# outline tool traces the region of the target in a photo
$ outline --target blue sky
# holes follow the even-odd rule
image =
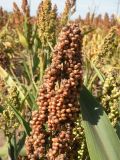
[[[88,11],[93,12],[95,9],[95,12],[96,14],[108,12],[109,14],[116,13],[117,11],[117,5],[118,1],[120,1],[120,0],[81,0],[77,0],[77,6],[76,4],[77,10],[74,16],[74,17],[78,17],[76,16],[81,15],[83,18]],[[9,11],[12,11],[12,3],[15,2],[19,5],[20,5],[22,0],[0,0],[0,6],[1,6],[5,9]],[[42,0],[28,0],[28,3],[29,1],[31,7],[31,11],[32,15],[35,15],[38,5],[41,1]],[[58,12],[60,13],[63,9],[64,8],[65,0],[52,0],[53,5],[54,4],[57,4],[58,8]]]

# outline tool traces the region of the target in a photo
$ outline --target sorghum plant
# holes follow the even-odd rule
[[[78,25],[74,24],[67,26],[63,28],[61,33],[59,37],[59,41],[54,49],[51,65],[47,69],[43,78],[43,83],[39,91],[37,102],[39,107],[39,111],[33,111],[32,119],[30,123],[31,123],[32,131],[29,137],[27,137],[26,144],[27,154],[29,159],[33,159],[36,160],[42,158],[51,160],[56,159],[69,159],[69,152],[71,149],[70,145],[73,140],[73,129],[76,119],[79,115],[80,107],[78,101],[78,95],[80,88],[82,84],[82,73],[81,62],[82,58],[81,47],[81,33]]]
[[[40,5],[39,4],[37,19],[38,32],[40,40],[42,44],[43,49],[44,48],[47,48],[49,46],[48,43],[52,43],[51,44],[53,47],[56,41],[56,28],[57,16],[57,12],[56,14],[57,10],[56,7],[52,8],[52,4],[50,0],[45,0],[43,1],[42,1]]]
[[[4,109],[2,113],[0,113],[0,126],[2,127],[0,127],[3,131],[4,129],[5,136],[9,138],[10,138],[14,135],[13,134],[18,127],[19,127],[19,123],[11,107],[11,105],[17,109],[18,110],[20,110],[20,103],[19,105],[20,101],[19,94],[16,88],[11,88],[7,89],[5,93],[2,94],[4,95],[0,95],[4,97],[4,96],[6,97],[1,99],[2,103],[3,104],[1,104]]]
[[[109,32],[104,39],[102,43],[99,51],[98,52],[97,57],[96,61],[97,59],[97,65],[103,73],[109,72],[110,65],[114,65],[112,63],[112,59],[114,59],[116,55],[118,46],[119,44],[117,32],[117,28],[116,27],[112,27]]]
[[[119,79],[115,77],[115,74],[111,73],[109,73],[106,78],[102,88],[102,92],[101,101],[102,104],[105,108],[106,113],[107,113],[110,120],[113,126],[115,127],[120,117],[119,112],[119,105],[120,89],[120,83]]]
[[[75,126],[73,130],[73,133],[75,136],[73,143],[73,148],[72,153],[73,151],[73,158],[71,159],[80,160],[88,160],[90,159],[87,147],[85,136],[84,129],[82,123],[82,119],[81,115],[80,115],[75,124]]]

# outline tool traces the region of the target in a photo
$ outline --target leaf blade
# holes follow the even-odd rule
[[[80,93],[80,102],[82,110],[83,122],[87,144],[91,160],[113,160],[119,160],[120,158],[120,154],[119,150],[120,146],[120,142],[118,137],[110,123],[105,112],[103,110],[99,103],[96,100],[84,86]]]
[[[31,129],[28,122],[24,119],[16,109],[9,103],[14,112],[14,113],[16,116],[21,125],[23,126],[26,134],[29,135],[31,130]]]

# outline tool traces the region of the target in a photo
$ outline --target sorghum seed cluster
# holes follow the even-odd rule
[[[2,103],[3,109],[4,109],[2,113],[0,113],[0,129],[2,129],[7,137],[11,137],[13,133],[19,126],[19,124],[18,120],[17,120],[13,110],[12,110],[11,106],[12,106],[18,110],[20,110],[21,98],[20,100],[19,93],[16,87],[9,87],[11,88],[6,88],[6,89],[3,94],[2,96],[4,96],[0,99],[0,103]]]
[[[103,41],[100,47],[96,58],[96,62],[97,66],[100,70],[101,71],[106,75],[108,75],[110,71],[111,65],[115,67],[117,67],[117,63],[119,63],[118,61],[119,57],[118,59],[119,51],[119,37],[117,33],[117,29],[118,31],[117,27],[112,27],[108,33],[103,40]]]
[[[75,136],[73,143],[73,147],[74,146],[72,153],[73,151],[73,159],[78,160],[83,160],[87,159],[85,160],[90,160],[90,158],[88,152],[86,141],[85,136],[84,129],[82,125],[82,118],[83,117],[79,116],[75,124],[75,126],[73,130],[73,133]]]
[[[38,96],[37,103],[39,107],[39,110],[33,112],[31,123],[32,130],[31,135],[27,137],[26,144],[28,158],[32,160],[36,160],[42,157],[49,160],[56,160],[62,157],[61,159],[67,159],[66,155],[70,149],[70,144],[73,139],[72,128],[73,130],[75,120],[78,116],[80,108],[78,101],[79,90],[81,86],[82,82],[82,78],[81,57],[82,59],[81,50],[81,33],[78,25],[72,24],[63,28],[59,38],[58,43],[55,47],[54,51],[51,65],[47,69],[43,78],[43,84],[40,89]]]
[[[119,105],[120,89],[120,83],[118,79],[115,79],[117,78],[113,75],[111,74],[113,73],[109,73],[109,75],[107,76],[103,85],[102,91],[101,102],[102,104],[105,108],[106,113],[107,113],[112,125],[115,127],[116,124],[120,117],[119,112]]]

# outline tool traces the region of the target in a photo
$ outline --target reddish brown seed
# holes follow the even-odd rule
[[[45,140],[43,138],[41,141],[41,144],[44,144],[45,142]]]
[[[54,119],[54,122],[57,123],[60,121],[58,119]]]
[[[60,140],[57,138],[53,138],[52,141],[54,142],[58,142]]]
[[[69,108],[65,110],[67,111],[65,112],[70,113],[71,111],[71,109]]]
[[[42,147],[39,153],[41,158],[45,159],[45,156],[50,160],[55,160],[60,153],[66,154],[66,148],[72,139],[70,135],[72,135],[72,127],[70,124],[74,124],[74,119],[77,118],[79,107],[77,100],[79,89],[78,85],[79,87],[82,83],[81,61],[81,40],[79,26],[74,24],[72,24],[63,29],[61,35],[59,39],[60,40],[54,49],[54,51],[51,65],[47,69],[43,78],[43,86],[41,86],[38,96],[37,103],[39,107],[39,112],[34,113],[31,123],[32,128],[32,132],[29,134],[35,135],[33,139],[31,135],[31,143],[28,142],[28,149],[27,153],[33,156],[37,154],[34,151],[38,151]],[[55,137],[50,140],[51,146],[46,153],[47,155],[44,155],[45,148],[44,144],[45,142],[45,138],[51,135]],[[48,132],[50,133],[43,132],[44,128],[44,124],[48,124]],[[30,147],[31,146],[33,147],[33,151],[34,155],[32,155]],[[44,135],[44,137],[39,137],[39,135]],[[56,132],[57,129],[57,134]],[[68,126],[69,123],[69,127]]]

